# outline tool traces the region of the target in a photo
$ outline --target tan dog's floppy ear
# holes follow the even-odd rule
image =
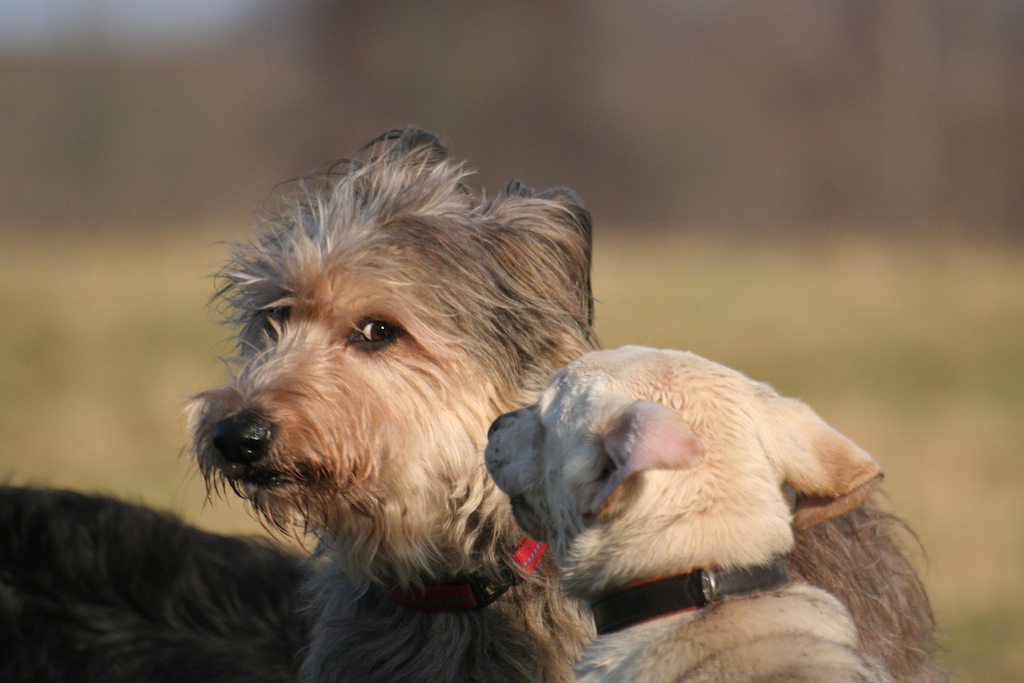
[[[679,468],[688,467],[692,461],[702,453],[701,444],[690,430],[672,410],[660,404],[646,401],[636,401],[627,405],[615,415],[599,435],[610,462],[606,481],[586,512],[599,517],[617,488],[630,474],[641,470]]]
[[[806,405],[793,399],[776,399],[782,402],[783,420],[790,429],[797,448],[786,448],[784,468],[786,480],[798,493],[792,522],[795,529],[803,530],[855,508],[865,502],[881,485],[884,475],[880,466],[869,454],[827,424]]]

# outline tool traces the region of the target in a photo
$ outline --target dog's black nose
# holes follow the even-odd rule
[[[245,411],[216,423],[212,438],[212,445],[227,462],[245,465],[254,463],[267,455],[272,441],[272,430],[270,422],[256,413]]]

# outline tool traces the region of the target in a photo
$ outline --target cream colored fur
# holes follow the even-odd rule
[[[548,542],[562,569],[563,584],[571,596],[590,601],[626,585],[709,565],[727,567],[760,564],[788,553],[793,547],[793,524],[803,529],[859,505],[881,484],[882,470],[868,454],[823,422],[810,408],[732,370],[689,353],[633,347],[589,353],[555,375],[537,403],[496,420],[486,452],[487,466],[499,487],[510,495],[517,520],[531,536]],[[576,668],[581,681],[889,681],[881,667],[858,651],[857,633],[847,610],[831,594],[802,582],[649,621],[600,637],[586,649]],[[791,505],[789,491],[796,491],[795,512]]]

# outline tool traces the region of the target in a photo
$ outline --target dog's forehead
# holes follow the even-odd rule
[[[626,405],[634,401],[658,403],[678,413],[710,445],[732,434],[760,432],[762,425],[757,416],[762,413],[764,399],[775,393],[768,387],[752,382],[740,373],[688,352],[628,346],[616,349],[596,351],[584,355],[556,374],[541,398],[539,419],[549,432],[551,438],[577,443],[601,431]]]
[[[593,414],[596,408],[613,390],[614,376],[600,369],[572,363],[555,375],[538,402],[538,419],[548,426],[555,426],[562,424],[572,427],[578,419],[584,419]]]
[[[616,349],[593,351],[579,358],[554,376],[548,390],[548,400],[552,401],[557,397],[574,397],[578,399],[614,394],[640,400],[669,403],[691,392],[711,388],[737,396],[764,393],[764,388],[736,371],[689,352],[633,346],[625,346]]]
[[[592,413],[611,396],[651,400],[651,394],[656,393],[669,375],[665,370],[674,369],[689,361],[688,354],[668,355],[664,352],[635,346],[628,346],[617,349],[591,352],[578,359],[554,375],[539,403],[543,412],[555,411],[566,416],[579,412]],[[679,383],[675,381],[675,388],[680,389]]]

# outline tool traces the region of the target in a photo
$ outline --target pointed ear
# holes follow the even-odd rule
[[[487,206],[485,211],[504,224],[516,227],[518,236],[530,241],[529,249],[534,255],[527,263],[547,265],[546,279],[558,278],[547,283],[549,289],[568,296],[573,308],[580,307],[585,316],[586,327],[592,327],[594,320],[594,307],[590,274],[592,258],[592,223],[590,214],[573,190],[557,188],[538,193],[534,192],[517,181],[511,181],[506,187],[501,198]],[[522,269],[521,265],[515,264],[513,270]]]
[[[629,475],[639,471],[654,469],[687,468],[703,451],[700,443],[686,424],[670,409],[660,404],[646,401],[636,401],[627,405],[615,415],[599,435],[605,451],[611,462],[607,479],[587,511],[599,518],[606,514],[616,498],[615,494]]]
[[[513,180],[502,194],[482,206],[481,211],[488,218],[481,245],[493,256],[485,264],[496,287],[511,301],[529,301],[535,309],[549,311],[542,319],[526,321],[521,310],[508,307],[505,302],[496,300],[494,312],[498,329],[520,329],[525,323],[530,325],[530,334],[517,335],[515,353],[522,357],[550,359],[552,365],[545,370],[543,365],[537,369],[547,375],[576,358],[596,343],[593,336],[594,305],[590,278],[591,260],[591,235],[589,215],[576,196],[567,190],[553,190],[537,194]],[[523,364],[526,372],[534,372],[535,364]]]
[[[879,464],[866,452],[827,424],[806,405],[793,399],[775,398],[780,401],[783,421],[790,431],[790,437],[784,440],[786,453],[781,454],[786,480],[797,492],[793,523],[794,529],[803,530],[842,514],[863,504],[881,485],[884,474]]]

